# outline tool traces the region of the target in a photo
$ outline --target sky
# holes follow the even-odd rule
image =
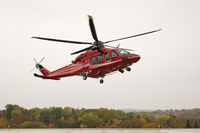
[[[1,77],[0,92],[0,109],[4,109],[6,104],[17,104],[26,108],[41,107],[39,108],[54,106],[61,107],[70,106],[76,108],[102,108],[125,109],[129,108],[138,109],[188,109],[200,107],[200,42],[200,1],[198,0],[98,0],[20,0],[16,1],[10,0],[0,0],[0,57],[1,61],[0,70]],[[39,73],[39,70],[30,71],[35,65],[33,59],[34,57],[39,60],[43,57],[47,57],[41,64],[51,71],[67,65],[78,55],[71,56],[70,53],[86,47],[86,45],[75,45],[71,44],[31,39],[32,36],[37,36],[61,39],[93,42],[92,36],[89,28],[87,15],[92,15],[99,40],[106,41],[118,38],[137,34],[162,28],[162,31],[155,33],[135,38],[112,43],[109,44],[116,47],[119,43],[122,48],[135,49],[134,53],[141,55],[140,61],[131,66],[132,71],[122,74],[118,72],[104,78],[104,84],[99,84],[99,80],[88,78],[85,82],[80,76],[76,76],[64,78],[58,81],[40,79],[33,76],[33,73]]]

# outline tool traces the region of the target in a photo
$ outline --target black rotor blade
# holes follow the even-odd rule
[[[89,24],[90,28],[93,38],[97,43],[98,41],[98,39],[95,28],[92,16],[88,15],[89,20]]]
[[[121,48],[121,47],[119,48],[125,50],[129,51],[133,51],[135,50],[125,48]],[[104,45],[105,47],[118,48],[120,47],[108,46],[110,45],[108,45]]]
[[[51,41],[61,42],[68,43],[82,44],[93,44],[89,42],[85,42],[73,41],[66,40],[54,39],[50,38],[36,37],[32,37],[32,38],[44,40]]]
[[[71,55],[72,55],[83,52],[87,50],[89,50],[94,46],[90,46],[90,47],[85,48],[75,52],[71,53]]]
[[[104,42],[104,43],[108,43],[121,40],[130,38],[144,35],[156,32],[160,31],[162,29],[157,29],[159,30],[156,30],[144,33],[131,36],[117,39]]]

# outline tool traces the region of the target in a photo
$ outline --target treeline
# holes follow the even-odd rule
[[[200,112],[200,109],[187,110],[187,112],[193,111],[193,114],[187,113],[185,114],[185,109],[183,114],[185,115],[176,115],[176,113],[181,114],[182,111],[174,110],[169,110],[174,113],[169,113],[169,111],[157,111],[146,113],[137,113],[129,112],[131,113],[126,113],[121,110],[107,109],[103,108],[97,109],[75,109],[70,107],[60,108],[62,107],[39,108],[26,109],[17,105],[9,104],[5,106],[5,110],[0,110],[0,128],[9,128],[7,127],[14,128],[78,128],[82,127],[93,128],[198,128],[200,124],[200,115],[196,115]]]
[[[148,114],[156,116],[154,115],[164,115],[179,116],[184,117],[186,116],[195,118],[200,119],[200,109],[187,109],[175,110],[169,109],[171,110],[166,110],[162,111],[164,110],[159,110],[148,112]],[[140,114],[143,112],[139,112]],[[144,111],[143,113],[145,113]]]

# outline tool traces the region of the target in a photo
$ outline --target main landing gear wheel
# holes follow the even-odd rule
[[[122,69],[120,69],[119,72],[124,73],[124,70]]]
[[[99,83],[100,81],[100,84],[103,84],[104,80],[102,79],[100,79]]]
[[[87,78],[87,76],[83,76],[83,80],[86,80]]]
[[[127,70],[125,71],[131,71],[131,68],[129,67],[124,68]]]

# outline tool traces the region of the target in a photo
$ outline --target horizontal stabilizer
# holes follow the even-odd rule
[[[41,75],[34,73],[34,76],[39,78],[46,79],[59,80],[61,79],[59,78],[50,78],[46,76],[42,75]]]

